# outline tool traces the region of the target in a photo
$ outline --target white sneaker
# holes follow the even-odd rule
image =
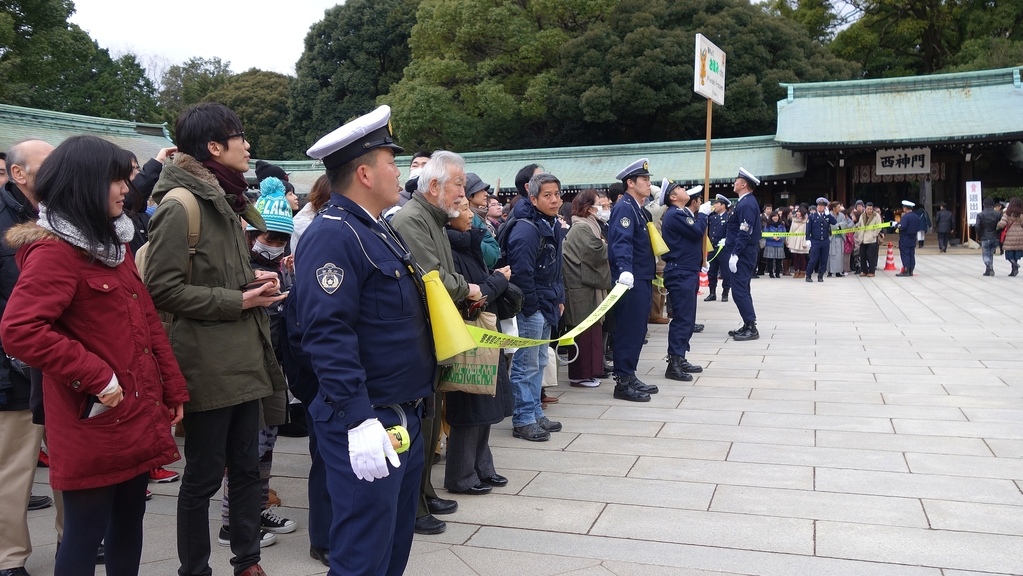
[[[297,528],[297,523],[289,519],[283,518],[277,515],[274,511],[275,507],[271,507],[264,510],[261,514],[261,528],[265,531],[278,534],[284,534],[294,532]]]
[[[587,379],[570,379],[570,385],[574,387],[578,387],[591,388],[600,386],[600,381],[593,378]]]

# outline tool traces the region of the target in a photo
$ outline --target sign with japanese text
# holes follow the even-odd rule
[[[720,105],[724,105],[725,87],[725,66],[726,54],[701,34],[696,34],[695,68],[694,75],[694,91]]]
[[[982,210],[982,185],[980,181],[966,181],[966,197],[967,225],[971,226],[976,222],[976,218]]]
[[[877,175],[919,174],[931,172],[930,148],[904,148],[898,149],[877,150],[876,155],[876,166],[875,170]]]

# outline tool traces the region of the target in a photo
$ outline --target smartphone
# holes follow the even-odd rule
[[[241,289],[243,291],[247,291],[252,289],[259,288],[263,286],[268,283],[274,282],[276,279],[268,277],[264,277],[262,278],[258,278],[242,286]]]

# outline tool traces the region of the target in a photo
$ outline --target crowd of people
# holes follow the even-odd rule
[[[0,231],[7,242],[0,258],[0,338],[4,364],[0,374],[0,486],[23,511],[32,504],[31,486],[44,435],[57,509],[58,575],[93,575],[98,560],[115,576],[139,572],[147,483],[179,480],[165,465],[185,458],[177,500],[176,542],[181,576],[212,574],[209,502],[222,489],[218,544],[230,547],[235,575],[262,576],[261,549],[298,526],[279,512],[280,499],[270,487],[274,447],[282,428],[304,421],[310,450],[308,531],[311,555],[337,574],[402,574],[414,534],[440,534],[458,503],[434,489],[431,470],[447,437],[443,489],[452,496],[483,496],[508,484],[490,450],[491,426],[511,417],[513,438],[542,443],[564,428],[546,414],[559,335],[576,328],[576,354],[567,362],[570,386],[593,389],[610,379],[614,400],[648,402],[659,390],[636,375],[649,323],[668,323],[665,378],[689,382],[704,369],[686,359],[694,332],[700,274],[710,275],[710,300],[733,300],[743,324],[728,334],[737,342],[760,338],[751,291],[752,278],[873,276],[886,226],[874,205],[857,201],[851,208],[819,197],[814,206],[760,207],[753,194],[761,180],[741,167],[733,184],[734,200],[664,179],[655,187],[647,158],[620,169],[608,190],[586,189],[564,204],[560,178],[531,163],[515,175],[516,195],[506,207],[460,155],[444,150],[414,153],[404,184],[394,158],[404,150],[392,139],[386,105],[325,135],[307,151],[327,169],[301,207],[285,170],[263,161],[257,163],[258,200],[248,188],[249,145],[237,114],[219,103],[202,103],[183,112],[175,126],[177,144],[141,166],[133,154],[95,136],[74,136],[54,147],[36,138],[16,143],[4,158],[8,180],[0,191]],[[488,322],[521,344],[487,357],[488,393],[438,388],[464,358],[439,354],[435,302],[427,282],[438,282],[464,323]],[[1005,253],[1015,275],[1023,253],[1022,204],[1016,198],[999,218],[978,218],[989,270],[992,234],[1005,229]],[[25,514],[4,517],[0,576],[24,576],[31,547]],[[920,221],[909,202],[898,225],[905,275],[912,275]],[[596,322],[593,313],[614,292],[618,302]],[[179,422],[185,439],[180,453],[171,431]],[[938,212],[939,239],[947,220]]]

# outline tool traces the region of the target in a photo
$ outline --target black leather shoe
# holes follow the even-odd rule
[[[729,300],[727,291],[724,291],[721,298],[721,302],[728,302]]]
[[[422,517],[417,518],[414,525],[414,531],[416,534],[431,535],[443,533],[446,529],[446,523],[436,518],[432,515],[427,515]]]
[[[427,497],[427,507],[430,513],[430,514],[441,515],[454,513],[458,507],[457,501],[445,499]]]
[[[482,495],[489,494],[493,488],[489,485],[481,482],[465,490],[450,490],[448,491],[456,494],[473,495]]]
[[[329,549],[323,549],[310,546],[310,552],[309,550],[310,557],[321,562],[325,566],[329,567]]]
[[[819,275],[818,274],[817,282],[823,282],[824,280],[823,276]]]
[[[685,372],[690,373],[701,373],[704,369],[700,366],[692,364],[687,360],[683,358],[680,364],[680,368]]]
[[[747,329],[740,333],[737,334],[732,338],[736,341],[744,341],[755,340],[759,338],[759,333],[754,323],[747,326]]]
[[[703,300],[706,301],[715,301],[718,299],[717,298],[716,294],[712,292]]]
[[[33,496],[30,496],[30,498],[27,509],[31,511],[44,509],[52,506],[53,502],[51,498],[47,496]],[[0,572],[0,576],[4,575]]]
[[[812,283],[813,281],[812,275],[810,276],[806,276],[805,279],[806,282]]]
[[[23,567],[16,568],[0,570],[0,576],[30,576],[26,569]]]
[[[693,333],[698,333],[704,331],[705,326],[706,325],[697,323],[698,324],[694,324]]]
[[[649,394],[654,394],[658,393],[659,389],[656,385],[649,385],[644,383],[634,376],[632,376],[631,381],[628,385],[634,389],[641,392]]]
[[[509,482],[507,478],[502,476],[498,474],[495,474],[487,478],[481,480],[482,483],[487,484],[494,487],[501,487],[506,486]]]
[[[650,395],[639,391],[629,386],[616,385],[614,391],[613,396],[615,399],[619,399],[636,402],[650,402]]]

